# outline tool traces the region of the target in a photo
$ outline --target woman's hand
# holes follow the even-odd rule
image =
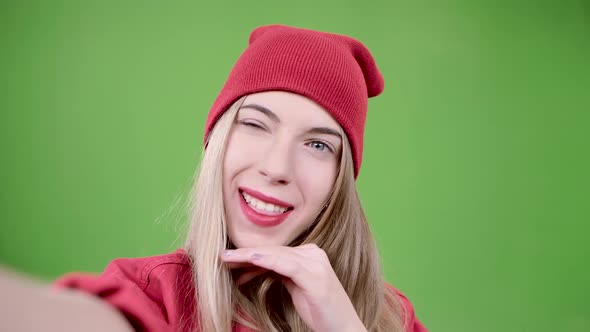
[[[226,251],[220,258],[232,268],[240,268],[246,266],[256,266],[267,270],[271,270],[285,277],[282,281],[290,294],[297,312],[308,326],[315,332],[367,331],[364,326],[334,271],[325,252],[315,244],[308,244],[297,247],[278,246],[247,248]]]

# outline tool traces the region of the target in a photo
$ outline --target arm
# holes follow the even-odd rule
[[[104,331],[125,332],[132,331],[131,326],[119,312],[105,303],[98,299],[80,292],[65,290],[56,290],[40,282],[8,270],[0,265],[0,331],[7,331],[83,331]]]

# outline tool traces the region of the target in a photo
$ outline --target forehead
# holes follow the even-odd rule
[[[248,95],[245,99],[242,105],[258,104],[268,109],[277,115],[282,122],[302,122],[311,127],[319,126],[330,127],[334,129],[339,129],[340,127],[337,121],[323,107],[307,97],[294,93],[283,91],[267,91]]]

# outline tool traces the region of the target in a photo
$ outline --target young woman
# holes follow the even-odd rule
[[[93,324],[108,322],[121,330],[156,331],[382,331],[417,332],[426,331],[415,316],[410,302],[398,291],[383,280],[375,244],[357,194],[355,181],[361,166],[364,128],[368,98],[381,94],[384,83],[373,57],[363,44],[350,37],[298,28],[274,25],[256,28],[251,34],[248,47],[237,62],[208,116],[203,157],[191,197],[190,226],[185,247],[174,253],[155,257],[114,260],[101,275],[70,274],[55,282],[59,289],[70,288],[103,300],[103,319]]]

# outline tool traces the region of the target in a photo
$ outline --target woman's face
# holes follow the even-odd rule
[[[229,237],[237,248],[288,244],[312,224],[325,205],[335,180],[340,156],[342,131],[338,123],[320,106],[310,99],[293,93],[278,91],[269,91],[250,95],[245,98],[231,130],[223,165],[223,191]]]

